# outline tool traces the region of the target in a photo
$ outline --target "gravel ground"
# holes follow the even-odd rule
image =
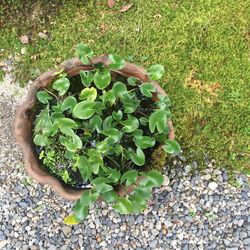
[[[170,166],[166,166],[164,172],[169,178],[169,184],[160,189],[154,190],[154,195],[147,210],[142,215],[121,216],[102,203],[97,204],[91,208],[89,218],[78,225],[70,227],[63,224],[63,218],[71,212],[73,204],[62,200],[50,187],[44,187],[34,182],[26,175],[21,158],[21,153],[13,138],[11,129],[14,114],[16,107],[24,95],[26,90],[18,87],[12,74],[11,59],[0,65],[7,73],[3,81],[0,85],[0,215],[0,249],[47,249],[51,250],[58,249],[64,250],[71,249],[164,249],[223,249],[232,250],[243,249],[250,250],[250,189],[247,179],[244,175],[238,174],[238,188],[233,187],[228,184],[228,176],[225,170],[216,168],[216,162],[206,161],[207,169],[203,173],[197,172],[197,163],[188,164],[183,156]]]

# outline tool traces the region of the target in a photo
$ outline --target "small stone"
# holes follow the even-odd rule
[[[39,31],[38,36],[39,38],[47,40],[48,39],[48,35],[46,33],[40,32]]]
[[[242,240],[246,238],[248,236],[246,232],[242,231],[241,233],[240,231],[240,239]]]
[[[211,179],[211,175],[209,174],[207,174],[203,176],[204,180],[210,181],[209,180]]]
[[[159,232],[161,230],[162,226],[160,221],[157,221],[156,226],[156,228]]]
[[[24,35],[20,37],[20,40],[22,44],[28,44],[29,42],[29,37],[26,35]]]
[[[28,49],[24,47],[22,48],[21,49],[21,54],[24,55],[26,54],[27,50]]]
[[[105,208],[103,211],[102,209],[102,214],[103,216],[107,216],[108,212],[107,208],[106,210]]]
[[[247,238],[243,240],[243,243],[246,245],[250,245],[250,238]]]
[[[48,249],[49,250],[57,250],[57,247],[54,245],[50,245]]]
[[[62,229],[63,232],[65,236],[69,236],[69,235],[71,232],[71,227],[67,226],[63,226]]]
[[[237,221],[237,225],[240,227],[243,225],[244,221],[245,220],[241,219]]]
[[[213,191],[217,189],[218,188],[218,184],[215,182],[211,182],[208,184],[208,188],[212,190]]]
[[[162,185],[164,186],[168,186],[170,181],[169,180],[168,176],[166,175],[164,175],[164,180]]]
[[[218,175],[217,177],[217,181],[221,183],[225,180],[223,178],[222,175]]]
[[[231,242],[231,241],[227,239],[223,239],[225,240],[223,241],[226,246],[229,246]]]
[[[157,240],[156,239],[154,240],[149,242],[149,244],[150,248],[154,249],[157,245]]]
[[[179,233],[178,232],[177,237],[180,241],[182,241],[184,237],[184,233],[182,232],[183,233]]]

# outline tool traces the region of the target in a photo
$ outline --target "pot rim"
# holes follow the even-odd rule
[[[25,101],[17,109],[13,125],[14,135],[17,142],[21,148],[23,155],[23,159],[27,173],[31,177],[41,184],[46,184],[50,186],[61,196],[65,199],[70,201],[74,201],[79,199],[86,188],[78,189],[71,188],[67,186],[46,171],[43,166],[39,163],[37,155],[34,148],[34,144],[32,138],[32,111],[37,101],[36,95],[39,90],[48,86],[57,78],[58,72],[62,71],[67,74],[68,77],[77,76],[82,69],[86,71],[95,69],[92,65],[85,65],[77,58],[73,58],[65,61],[56,68],[42,74],[37,78],[35,80],[28,91]],[[111,70],[123,76],[128,77],[132,76],[137,78],[142,82],[150,81],[145,69],[130,63],[125,63],[125,67],[120,70]],[[92,59],[92,64],[103,63],[107,66],[110,62],[107,55],[103,55]],[[156,81],[151,81],[156,89],[156,94],[166,95],[166,93]],[[170,130],[169,135],[169,139],[174,140],[175,135],[173,125],[171,120],[168,120],[168,125]]]

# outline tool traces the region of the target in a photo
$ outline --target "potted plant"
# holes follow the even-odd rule
[[[69,200],[77,200],[75,205],[73,214],[65,219],[66,223],[72,224],[77,223],[86,217],[90,205],[101,199],[112,205],[115,210],[122,214],[139,213],[144,209],[154,187],[159,187],[163,182],[163,176],[157,169],[161,169],[164,163],[166,153],[179,154],[180,146],[174,139],[173,127],[170,118],[170,101],[165,92],[155,81],[160,79],[165,71],[162,65],[151,66],[148,71],[126,62],[117,55],[107,55],[93,58],[93,51],[84,44],[78,44],[76,50],[78,58],[67,61],[56,69],[45,73],[38,77],[30,89],[26,100],[20,107],[17,112],[14,126],[16,138],[22,149],[24,156],[24,160],[28,174],[41,183],[52,185],[60,195]]]

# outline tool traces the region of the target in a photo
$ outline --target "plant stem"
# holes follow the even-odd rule
[[[113,159],[107,155],[104,156],[106,157],[110,160],[119,168],[120,168],[120,165]]]
[[[60,98],[50,91],[45,88],[42,89],[45,90],[45,91],[53,96],[58,100],[60,99]]]
[[[142,112],[140,111],[135,112],[139,114],[140,114],[148,118],[150,117],[148,116]]]

